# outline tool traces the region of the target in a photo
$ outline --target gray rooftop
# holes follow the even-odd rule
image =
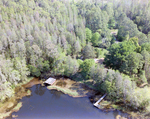
[[[46,83],[51,85],[57,80],[53,78],[49,78],[43,83]]]

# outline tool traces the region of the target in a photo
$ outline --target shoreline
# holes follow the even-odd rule
[[[94,102],[96,102],[100,97],[101,99],[102,95],[97,95],[95,94],[99,92],[97,91],[94,89],[93,89],[89,86],[83,83],[69,79],[63,79],[59,78],[61,79],[57,79],[55,83],[51,86],[48,86],[47,89],[55,89],[55,90],[63,92],[63,93],[68,95],[74,98],[89,96],[90,98],[90,96],[94,98],[92,100],[91,98],[91,103]],[[97,108],[104,111],[112,111],[116,110],[120,111],[124,113],[126,113],[130,116],[128,118],[147,118],[149,117],[144,117],[144,115],[139,114],[141,113],[136,112],[126,109],[123,107],[117,104],[113,103],[112,102],[107,100],[108,99],[103,99],[99,104],[101,108]],[[79,86],[85,86],[86,86],[85,93],[85,94],[80,95],[78,92],[78,90],[76,86],[76,89],[75,90],[71,90],[71,86],[67,86],[67,83],[66,85],[65,83],[66,87],[62,85],[63,86],[58,86],[59,80],[61,83],[65,82],[63,83],[70,82],[68,83],[72,82],[76,83],[78,87],[78,88],[82,89],[83,88]],[[121,118],[126,119],[126,118],[122,117],[119,115],[115,118],[118,119],[121,117]],[[94,93],[91,92],[89,93],[86,92],[88,89],[88,91],[92,90]]]
[[[15,93],[14,92],[13,96],[8,99],[9,98],[5,99],[5,100],[4,102],[0,102],[0,119],[2,119],[8,117],[14,112],[15,112],[19,111],[22,106],[22,102],[19,102],[18,104],[18,100],[19,100],[26,96],[30,96],[31,94],[31,93],[30,89],[28,89],[25,87],[29,85],[26,85],[30,82],[33,82],[31,81],[36,79],[32,77],[28,77],[27,81],[23,82],[19,84],[13,89]],[[11,115],[14,117],[16,117],[16,115]]]
[[[14,112],[15,112],[19,111],[22,106],[22,102],[20,102],[14,106],[14,104],[12,103],[9,104],[7,108],[9,108],[10,105],[10,109],[12,105],[14,107],[9,111],[4,113],[0,113],[0,119],[2,119],[8,117]],[[13,116],[13,115],[12,114],[12,116]]]
[[[55,90],[63,92],[63,93],[75,98],[89,96],[95,95],[96,92],[98,92],[94,90],[89,88],[90,87],[85,87],[84,84],[79,83],[70,79],[63,79],[59,78],[61,79],[57,79],[55,83],[51,86],[48,86],[47,89],[55,89]]]
[[[48,90],[53,89],[63,92],[63,93],[68,95],[74,98],[87,97],[85,96],[91,97],[90,99],[91,103],[96,102],[102,95],[96,90],[91,88],[90,86],[80,82],[73,80],[72,80],[68,78],[64,79],[65,78],[57,78],[56,82],[51,86],[47,86],[47,88]],[[0,119],[3,118],[5,118],[9,116],[14,112],[20,111],[19,110],[22,106],[22,102],[18,103],[18,101],[16,100],[23,98],[23,97],[31,95],[31,93],[30,89],[26,89],[31,87],[34,85],[41,84],[42,86],[43,82],[37,78],[34,78],[32,79],[26,83],[22,84],[18,84],[20,85],[17,87],[21,87],[21,89],[16,87],[15,90],[15,92],[16,94],[3,104],[0,108]],[[105,111],[111,111],[116,110],[124,112],[122,113],[126,113],[129,115],[129,119],[131,117],[138,118],[142,118],[144,117],[139,115],[141,114],[130,112],[128,111],[130,110],[123,110],[125,109],[121,107],[123,106],[117,105],[115,104],[110,101],[103,99],[99,105],[102,107],[97,109],[99,109]],[[12,117],[16,117],[18,115],[12,115]],[[119,118],[116,118],[121,116],[119,115],[115,118],[117,119]],[[20,93],[20,90],[23,90],[23,92],[21,91]],[[122,117],[125,119],[127,118]],[[1,109],[4,108],[4,110]],[[145,116],[144,118],[146,118]]]

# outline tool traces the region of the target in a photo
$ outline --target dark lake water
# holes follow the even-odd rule
[[[19,111],[17,112],[12,113],[12,115],[17,115],[18,115],[17,119],[115,119],[116,115],[120,114],[121,115],[125,117],[127,115],[118,111],[105,112],[100,110],[93,106],[93,105],[88,97],[78,98],[73,98],[61,92],[54,90],[49,90],[45,87],[43,87],[40,85],[36,85],[31,88],[32,94],[31,96],[25,97],[20,100],[20,102],[23,102],[23,105]],[[11,117],[8,118],[12,118],[12,116]]]

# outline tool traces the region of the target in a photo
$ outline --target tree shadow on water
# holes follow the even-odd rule
[[[59,91],[53,89],[48,91],[52,94],[53,94],[52,97],[54,99],[58,99],[62,96],[60,95],[63,95],[63,93]]]
[[[34,92],[36,92],[34,93],[41,96],[44,95],[44,94],[46,90],[46,88],[40,85],[36,85],[36,88]]]

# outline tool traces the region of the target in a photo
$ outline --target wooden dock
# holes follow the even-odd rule
[[[94,104],[95,107],[100,108],[99,102],[100,102],[104,99],[107,94],[107,93],[103,96],[95,103]]]
[[[43,83],[46,84],[51,85],[57,80],[53,78],[49,78]]]

